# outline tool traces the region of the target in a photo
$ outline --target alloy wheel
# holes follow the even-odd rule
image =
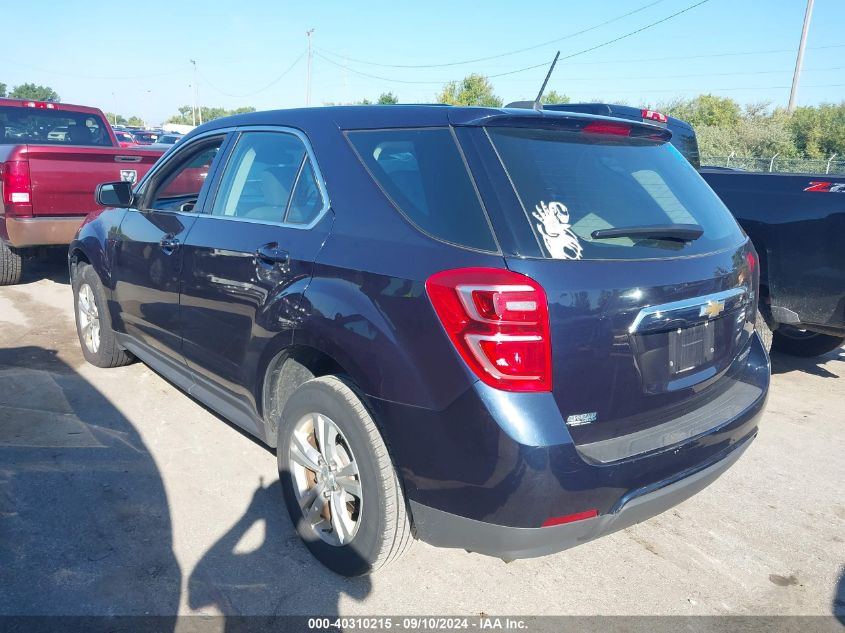
[[[295,425],[290,444],[289,452],[294,490],[305,521],[312,531],[325,542],[334,546],[345,546],[354,538],[359,526],[363,501],[360,477],[357,463],[348,442],[339,427],[327,416],[317,413],[311,413],[302,417]]]
[[[78,310],[80,334],[83,341],[87,349],[94,354],[98,352],[100,345],[100,321],[97,307],[92,288],[89,284],[83,283],[79,289],[78,298]]]

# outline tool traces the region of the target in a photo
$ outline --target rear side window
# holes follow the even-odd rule
[[[7,106],[0,106],[0,144],[30,144],[98,146],[111,146],[112,142],[105,127],[105,122],[98,116],[91,114],[71,112],[57,109]]]
[[[281,223],[308,225],[318,217],[325,205],[324,197],[318,185],[313,166],[303,141],[293,134],[282,132],[244,132],[241,137],[226,167],[219,191],[212,209],[212,214],[227,217],[233,217]]]
[[[672,144],[609,135],[547,130],[488,128],[488,132],[521,201],[527,218],[548,257],[560,259],[642,259],[703,254],[738,245],[744,237],[729,211]],[[595,230],[668,225],[700,225],[704,234],[689,242],[649,237],[593,237]]]
[[[369,172],[397,208],[414,224],[429,235],[451,243],[486,251],[496,251],[497,247],[485,213],[453,136],[449,128],[427,128],[349,132],[348,137]]]

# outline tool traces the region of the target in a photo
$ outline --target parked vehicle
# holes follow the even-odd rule
[[[80,343],[86,360],[99,367],[115,367],[137,357],[215,411],[277,449],[284,500],[299,533],[314,555],[338,574],[369,573],[401,555],[415,537],[438,546],[462,548],[508,560],[556,552],[647,519],[701,490],[733,464],[755,436],[769,387],[768,357],[754,331],[759,265],[751,242],[695,170],[671,149],[665,129],[646,123],[569,113],[426,106],[358,106],[252,113],[209,122],[184,138],[134,187],[120,181],[100,186],[97,201],[107,209],[89,218],[69,247],[69,262]]]
[[[178,134],[163,134],[156,142],[146,146],[146,149],[153,150],[167,151],[174,145],[182,139],[184,135]]]
[[[120,147],[124,148],[127,147],[135,147],[139,145],[132,134],[129,131],[113,129],[116,138]]]
[[[150,145],[157,142],[159,138],[160,134],[157,132],[146,130],[138,130],[132,132],[133,136],[138,144],[143,145]]]
[[[110,126],[99,109],[61,103],[0,99],[0,285],[18,284],[28,254],[34,253],[33,247],[68,244],[88,212],[95,208],[92,197],[96,186],[100,183],[117,179],[133,180],[145,174],[161,153],[120,148]]]
[[[845,345],[845,250],[840,243],[845,226],[845,177],[817,174],[754,173],[732,168],[701,166],[695,132],[687,122],[647,110],[625,106],[602,104],[566,104],[543,107],[550,110],[588,112],[622,117],[634,120],[650,120],[666,125],[672,133],[672,142],[699,171],[705,180],[725,203],[752,240],[760,257],[760,273],[761,285],[758,328],[766,346],[778,351],[798,356],[811,357],[827,353]]]

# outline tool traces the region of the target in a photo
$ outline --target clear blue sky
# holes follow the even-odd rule
[[[372,98],[389,89],[404,102],[431,101],[444,82],[474,72],[493,75],[549,61],[559,48],[563,57],[618,37],[684,9],[699,0],[537,0],[530,2],[431,0],[404,2],[394,0],[299,2],[257,0],[188,2],[151,0],[135,3],[82,0],[0,0],[4,28],[0,46],[0,81],[10,86],[29,81],[53,86],[66,102],[89,104],[159,122],[191,102],[192,58],[198,63],[200,100],[205,105],[231,107],[250,105],[263,109],[305,105],[306,30],[314,28],[312,105]],[[747,102],[787,103],[806,0],[710,0],[677,17],[615,43],[561,62],[548,86],[578,100],[621,99],[637,105],[708,92]],[[842,28],[843,0],[816,0],[798,104],[845,100],[845,35]],[[533,97],[545,73],[545,67],[491,79],[497,94],[507,101]],[[537,48],[489,60],[437,68],[392,68],[352,60],[398,65],[449,64],[541,45]],[[641,11],[556,43],[543,44],[592,27],[645,6]]]

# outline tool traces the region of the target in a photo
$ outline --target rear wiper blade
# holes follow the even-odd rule
[[[667,225],[649,225],[622,227],[596,230],[591,233],[592,239],[605,239],[625,237],[666,240],[673,240],[686,242],[695,240],[701,237],[704,231],[700,225],[694,224],[671,224]]]

